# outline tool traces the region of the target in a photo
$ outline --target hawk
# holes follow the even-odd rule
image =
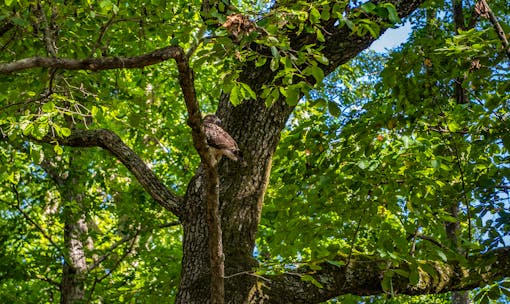
[[[205,116],[203,121],[204,129],[208,145],[215,159],[216,163],[220,160],[223,155],[234,161],[241,161],[241,165],[246,165],[242,158],[242,153],[238,146],[236,142],[225,130],[220,127],[221,121],[217,116],[211,114]]]

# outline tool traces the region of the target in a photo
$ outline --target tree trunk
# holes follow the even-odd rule
[[[62,198],[64,229],[63,262],[62,276],[60,284],[61,300],[61,304],[76,304],[85,302],[85,281],[87,270],[85,251],[86,246],[92,249],[92,243],[91,239],[87,239],[88,233],[88,228],[82,206],[83,194],[78,192],[78,188],[80,184],[79,177],[79,173],[73,171],[73,167],[70,162],[66,163],[59,157],[55,157],[53,162],[43,162],[41,165],[53,180],[57,186]],[[77,157],[80,153],[75,154],[71,159]]]
[[[291,110],[282,100],[267,108],[262,101],[250,101],[234,108],[224,95],[217,112],[218,116],[222,119],[224,128],[237,140],[247,163],[246,168],[225,158],[219,163],[220,185],[220,213],[222,218],[223,242],[225,261],[225,303],[245,303],[255,280],[247,274],[228,277],[234,274],[249,271],[258,264],[252,257],[257,229],[260,218],[263,199],[271,167],[272,156],[276,148],[282,130]],[[197,174],[189,184],[185,198],[186,203],[181,218],[184,232],[181,280],[177,303],[209,303],[209,256],[204,187],[205,178],[203,170],[199,169]]]
[[[85,249],[84,238],[87,234],[88,229],[85,220],[82,216],[75,214],[70,210],[73,207],[65,207],[64,216],[65,220],[64,233],[64,241],[65,249],[68,253],[63,265],[62,279],[61,284],[61,304],[71,304],[84,303],[85,297],[85,279],[87,268],[85,254]]]

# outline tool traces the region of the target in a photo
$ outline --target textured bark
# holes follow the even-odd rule
[[[175,58],[181,55],[182,49],[175,46],[168,46],[143,55],[125,58],[121,57],[90,58],[84,59],[55,58],[41,57],[37,57],[27,58],[12,62],[0,64],[0,74],[7,74],[27,69],[39,67],[48,68],[74,70],[90,70],[94,71],[111,69],[140,68],[159,63],[167,60],[171,58]]]
[[[180,198],[171,192],[155,175],[139,156],[122,141],[116,134],[111,131],[102,129],[96,130],[74,130],[70,136],[66,138],[57,138],[47,137],[42,140],[50,143],[57,141],[61,144],[74,147],[102,147],[110,152],[125,165],[127,169],[131,172],[150,195],[162,206],[175,214],[179,214],[179,208]]]
[[[486,0],[481,0],[477,2],[475,9],[476,13],[479,15],[489,19],[501,42],[505,52],[510,60],[510,45],[507,38],[505,33],[496,16],[490,7]]]
[[[85,297],[85,281],[87,272],[87,268],[85,252],[85,244],[84,239],[88,232],[88,229],[84,217],[76,214],[72,214],[69,207],[66,207],[65,215],[64,236],[64,243],[67,253],[68,251],[67,257],[64,262],[62,275],[61,288],[61,304],[71,304],[84,303]]]
[[[196,95],[194,84],[193,73],[189,66],[189,59],[185,56],[180,56],[176,58],[179,74],[179,81],[183,94],[188,113],[188,123],[192,130],[193,143],[202,161],[201,171],[206,173],[203,188],[205,192],[206,215],[208,230],[208,243],[210,267],[210,302],[213,304],[224,304],[224,258],[222,240],[222,231],[219,210],[219,177],[216,165],[216,161],[213,156],[208,147],[203,125],[202,117]]]
[[[367,296],[383,293],[381,280],[387,267],[386,261],[371,259],[367,257],[353,257],[347,266],[338,267],[327,263],[320,264],[322,269],[311,274],[324,288],[319,288],[311,283],[301,280],[300,273],[310,273],[310,269],[298,269],[293,273],[259,279],[253,291],[253,299],[251,303],[277,303],[305,303],[310,304],[319,303],[336,296],[349,293],[354,295]],[[479,286],[485,282],[492,282],[500,279],[508,275],[510,268],[510,247],[496,249],[489,253],[470,258],[469,269],[450,263],[429,262],[436,272],[435,278],[422,270],[419,274],[419,282],[415,285],[409,284],[408,279],[397,275],[392,278],[392,284],[395,294],[401,294],[414,295],[442,293],[452,291],[470,290]],[[402,264],[397,269],[409,270],[408,265]],[[489,262],[492,258],[495,262]]]
[[[82,206],[83,194],[78,192],[79,186],[79,173],[75,172],[76,168],[72,168],[71,161],[65,164],[60,158],[56,158],[52,161],[44,160],[41,164],[41,166],[56,185],[62,197],[64,228],[64,242],[62,276],[59,286],[61,293],[61,304],[71,304],[84,303],[86,290],[85,287],[86,276],[88,271],[85,252],[86,246],[90,251],[93,246],[92,240],[88,236],[88,228]],[[76,153],[71,159],[75,159]],[[78,208],[74,205],[78,204]]]

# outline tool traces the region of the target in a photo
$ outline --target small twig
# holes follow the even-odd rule
[[[137,230],[137,231],[132,239],[130,244],[128,248],[127,247],[123,254],[107,272],[102,276],[98,278],[97,277],[97,282],[100,282],[106,278],[114,272],[115,270],[126,257],[130,254],[133,249],[134,245],[139,234],[140,230]]]
[[[56,244],[53,240],[44,230],[40,225],[39,225],[22,209],[21,204],[20,194],[19,193],[15,186],[10,187],[15,195],[17,203],[15,207],[22,215],[25,219],[35,226],[37,230],[41,233],[43,237],[49,241],[59,252],[62,252],[61,248]],[[68,259],[63,255],[64,261]]]
[[[244,275],[248,275],[256,277],[268,282],[272,281],[271,280],[267,278],[260,275],[255,274],[253,271],[242,271],[244,272],[235,273],[231,275],[223,277],[225,278],[223,279],[229,279],[237,276]]]
[[[452,250],[445,245],[431,237],[424,235],[420,233],[416,233],[418,234],[415,234],[415,237],[422,239],[434,244],[435,245],[446,251],[450,251]]]
[[[59,282],[53,280],[42,276],[38,274],[35,274],[36,279],[46,282],[58,288],[60,288],[61,287]]]
[[[108,29],[113,23],[117,15],[112,9],[112,15],[111,17],[101,28],[98,38],[95,43],[90,53],[90,57],[93,57],[97,49],[100,45],[102,40]],[[117,2],[117,7],[119,3],[120,2]]]
[[[93,264],[88,267],[88,271],[90,271],[96,268],[103,262],[104,262],[113,251],[114,250],[124,243],[125,243],[135,238],[140,234],[151,230],[165,228],[180,225],[180,221],[174,221],[176,222],[171,222],[169,223],[143,229],[138,229],[135,234],[131,235],[127,235],[117,242],[111,245],[108,250],[107,253],[100,257],[95,260]]]

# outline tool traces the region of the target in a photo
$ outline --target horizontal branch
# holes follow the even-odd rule
[[[117,157],[136,178],[144,188],[161,206],[179,216],[179,211],[181,198],[170,191],[155,175],[140,157],[131,149],[112,131],[103,129],[95,130],[73,130],[72,134],[66,138],[62,138],[44,137],[43,142],[52,143],[56,141],[60,144],[75,147],[101,147],[107,150]]]
[[[162,62],[172,58],[178,58],[182,57],[183,52],[182,48],[175,46],[168,46],[149,53],[132,57],[107,57],[97,58],[77,59],[59,58],[37,57],[27,58],[12,62],[6,63],[0,63],[0,74],[8,74],[14,72],[38,67],[59,69],[76,70],[89,70],[93,71],[124,68],[140,68]]]
[[[260,287],[258,296],[268,300],[263,303],[320,303],[332,298],[346,294],[352,294],[362,296],[367,296],[384,293],[382,286],[385,271],[401,270],[406,272],[410,272],[410,265],[402,263],[397,267],[388,270],[387,261],[364,257],[352,258],[348,265],[339,266],[326,262],[319,265],[321,269],[316,271],[308,269],[299,269],[294,273],[286,273],[274,276],[266,276],[258,282]],[[394,272],[391,278],[391,286],[394,294],[420,295],[425,294],[435,294],[453,291],[470,290],[499,280],[510,275],[510,247],[504,247],[471,257],[469,261],[469,266],[461,266],[456,262],[421,261],[430,266],[426,272],[418,268],[418,282],[414,285],[409,283],[409,279]],[[314,283],[308,276],[306,280],[302,279],[305,274],[313,277]]]

